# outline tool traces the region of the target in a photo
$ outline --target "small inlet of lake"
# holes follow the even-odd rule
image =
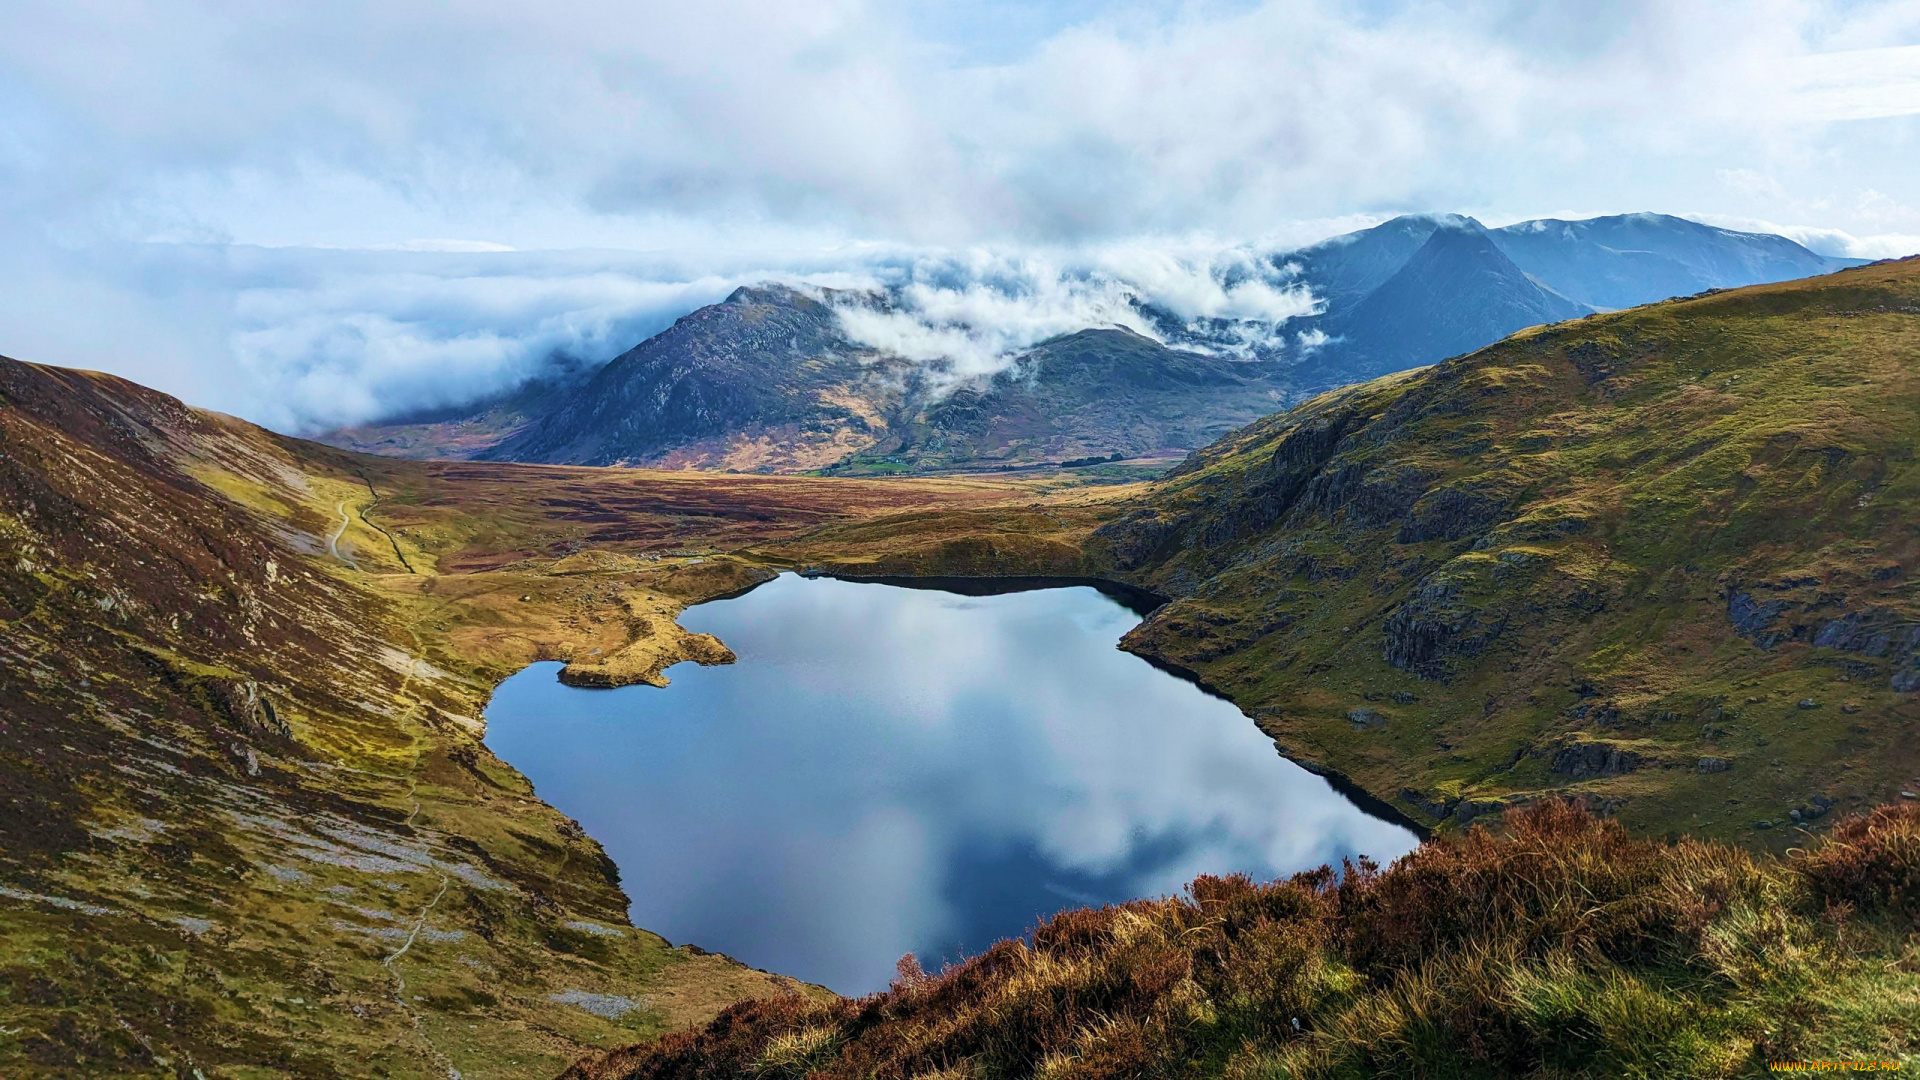
[[[487,712],[487,745],[532,780],[541,798],[579,821],[619,865],[635,925],[850,995],[885,988],[902,953],[915,953],[928,970],[1025,931],[1058,909],[1174,894],[1196,875],[1240,872],[1264,880],[1363,854],[1385,863],[1416,846],[1411,831],[1365,813],[1319,777],[1288,761],[1237,707],[1114,647],[1140,616],[1092,587],[1074,586],[986,596],[786,575],[745,594],[688,609],[680,624],[719,637],[739,655],[734,666],[671,668],[672,686],[593,690],[561,685],[555,663],[538,663],[501,684]]]

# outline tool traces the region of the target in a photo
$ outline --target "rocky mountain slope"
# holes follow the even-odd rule
[[[1234,428],[1273,411],[1286,399],[1287,373],[1277,364],[1234,360],[1167,347],[1126,329],[1093,329],[1045,342],[1024,354],[1015,365],[978,385],[965,385],[923,407],[911,420],[897,426],[891,439],[841,464],[842,470],[904,463],[919,470],[1159,455],[1207,443]]]
[[[631,928],[617,874],[593,839],[548,806],[480,741],[482,707],[494,683],[537,657],[572,659],[568,678],[602,685],[661,680],[660,668],[678,659],[727,662],[725,646],[673,623],[682,606],[763,579],[770,571],[713,552],[775,541],[817,525],[908,511],[965,511],[1032,495],[993,485],[708,477],[486,464],[425,465],[349,454],[276,436],[111,377],[0,360],[0,1075],[550,1077],[578,1054],[697,1022],[739,998],[809,989]]]
[[[890,365],[846,339],[828,302],[783,286],[738,289],[725,302],[699,309],[606,365],[575,393],[478,457],[487,459],[606,464],[664,463],[713,467],[801,469],[825,465],[872,444],[886,432],[885,415],[899,408],[905,365]]]
[[[1493,230],[1460,215],[1411,215],[1325,241],[1284,257],[1325,304],[1325,313],[1298,323],[1308,342],[1287,354],[1300,365],[1294,380],[1302,388],[1324,389],[1434,362],[1478,348],[1525,327],[1717,289],[1798,279],[1860,264],[1858,260],[1825,258],[1784,237],[1726,230],[1666,215],[1632,214],[1572,221],[1541,218]]]
[[[1920,259],[1600,315],[1529,332],[1429,369],[1366,383],[1256,424],[1193,456],[1149,499],[1100,533],[1118,569],[1178,598],[1129,636],[1128,647],[1193,671],[1231,695],[1293,754],[1349,776],[1426,820],[1460,822],[1549,792],[1577,794],[1641,831],[1684,831],[1784,846],[1835,808],[1895,801],[1920,788],[1920,472]]]
[[[1406,216],[1282,256],[1275,262],[1324,302],[1321,314],[1295,321],[1250,357],[1236,329],[1188,325],[1143,303],[1142,313],[1160,325],[1165,342],[1101,327],[1039,343],[994,377],[954,380],[951,364],[912,364],[849,339],[836,308],[887,303],[886,297],[756,286],[690,314],[595,372],[568,367],[507,394],[458,410],[334,432],[325,440],[345,448],[403,456],[592,464],[641,464],[743,471],[874,473],[977,469],[1183,453],[1305,394],[1470,351],[1525,327],[1694,292],[1826,273],[1850,261],[1824,258],[1782,237],[1734,232],[1661,215],[1640,214],[1578,221],[1530,221],[1493,231],[1457,214]]]
[[[1333,308],[1316,322],[1315,329],[1333,339],[1300,363],[1300,378],[1335,385],[1430,362],[1476,349],[1520,329],[1578,317],[1594,310],[1553,290],[1519,268],[1477,223],[1442,221],[1394,274],[1348,306]]]
[[[1861,260],[1821,256],[1784,237],[1719,228],[1667,215],[1642,213],[1578,220],[1536,219],[1489,231],[1496,244],[1520,268],[1576,302],[1600,309],[1620,309],[1707,290],[1798,279],[1860,264]]]
[[[737,290],[725,302],[698,310],[564,391],[542,384],[536,401],[525,390],[466,416],[334,432],[328,441],[359,450],[415,456],[606,465],[621,464],[774,473],[826,470],[841,474],[994,469],[1053,462],[1182,454],[1280,406],[1288,383],[1280,366],[1175,349],[1121,329],[1095,329],[1043,342],[997,376],[954,384],[939,371],[878,353],[847,338],[832,305],[872,300],[770,285]]]
[[[1284,384],[1273,365],[1244,363],[1173,349],[1123,330],[1091,330],[1041,344],[1001,375],[948,392],[930,379],[939,373],[879,354],[844,337],[832,301],[769,285],[735,292],[725,303],[701,309],[611,363],[565,402],[477,457],[496,460],[647,464],[769,471],[833,468],[841,473],[978,467],[1154,453],[1196,447],[1275,407]]]

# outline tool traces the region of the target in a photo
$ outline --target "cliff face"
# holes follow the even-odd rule
[[[1284,745],[1431,819],[1459,821],[1550,792],[1573,792],[1643,831],[1678,829],[1785,844],[1788,824],[1823,821],[1829,806],[1893,801],[1920,776],[1920,467],[1920,262],[1907,261],[1598,316],[1530,332],[1436,367],[1339,391],[1239,432],[1191,458],[1161,490],[1100,531],[1113,563],[1178,599],[1131,635],[1127,646],[1193,670],[1234,694]]]

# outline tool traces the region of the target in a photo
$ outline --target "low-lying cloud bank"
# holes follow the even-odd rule
[[[26,359],[109,370],[280,430],[302,434],[466,405],[521,385],[556,365],[602,363],[742,285],[775,281],[830,294],[851,340],[927,365],[937,385],[992,374],[1039,341],[1091,327],[1120,327],[1173,344],[1236,356],[1311,345],[1297,320],[1316,311],[1316,300],[1282,257],[1305,240],[1370,224],[1370,219],[1345,219],[1249,245],[1190,239],[1070,246],[935,247],[892,245],[686,252],[480,250],[454,241],[423,241],[376,250],[142,243],[34,252],[0,271],[0,352]],[[1793,229],[1744,220],[1710,219],[1716,224],[1782,232],[1826,253],[1874,257],[1920,250],[1896,237],[1857,238],[1830,230]]]
[[[470,403],[515,387],[565,361],[601,363],[743,285],[774,281],[831,293],[850,339],[934,367],[949,381],[990,374],[1041,340],[1091,327],[1117,326],[1163,340],[1187,324],[1206,328],[1215,351],[1244,352],[1314,306],[1312,295],[1254,246],[1186,242],[1077,249],[955,249],[855,246],[808,253],[734,253],[696,257],[611,251],[523,252],[442,250],[344,250],[145,244],[96,253],[64,280],[44,277],[11,299],[125,323],[114,308],[147,307],[141,339],[106,338],[77,355],[44,354],[8,341],[0,350],[45,362],[106,367],[203,404],[283,430],[304,433]]]
[[[989,375],[1008,366],[1019,352],[1046,339],[1093,327],[1118,327],[1162,341],[1204,330],[1209,350],[1243,354],[1270,340],[1287,320],[1316,312],[1316,299],[1270,252],[1245,246],[1180,245],[1118,245],[1093,250],[1013,252],[980,249],[896,256],[867,267],[885,301],[879,304],[847,303],[837,305],[843,328],[851,339],[902,358],[934,365],[952,382]]]

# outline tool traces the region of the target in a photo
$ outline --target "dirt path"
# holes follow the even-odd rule
[[[351,517],[348,510],[347,503],[344,499],[338,504],[337,512],[340,516],[340,523],[328,539],[328,551],[336,559],[344,562],[358,570],[358,564],[348,555],[341,555],[338,545],[346,530],[351,525]]]
[[[438,892],[420,911],[412,931],[402,945],[381,962],[394,979],[394,999],[407,1016],[436,1067],[444,1069],[449,1080],[461,1080],[462,1075],[447,1056],[436,1046],[426,1031],[419,1015],[406,998],[406,980],[394,963],[409,950],[424,927],[431,911],[445,895],[450,879],[443,875]]]

